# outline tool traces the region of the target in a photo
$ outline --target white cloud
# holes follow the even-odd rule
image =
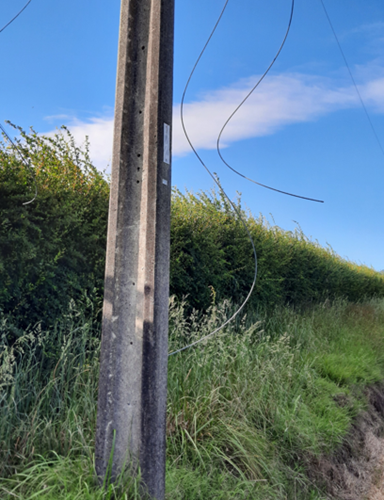
[[[384,77],[378,78],[371,81],[364,85],[361,90],[361,93],[365,102],[374,106],[375,110],[381,113],[384,113]]]
[[[352,85],[347,86],[337,85],[327,78],[311,76],[298,73],[292,73],[268,77],[253,94],[226,127],[221,143],[223,147],[240,140],[269,135],[290,124],[309,122],[341,109],[352,108],[360,104],[355,90]],[[249,91],[257,80],[257,76],[238,82],[234,85],[204,94],[200,99],[186,104],[184,110],[186,128],[196,149],[215,149],[217,137],[224,123]],[[109,116],[104,118],[93,118],[87,122],[73,119],[67,125],[78,144],[83,144],[85,136],[89,136],[91,157],[96,167],[102,170],[111,165],[113,132],[113,119]],[[384,112],[384,77],[374,79],[371,75],[371,80],[359,87],[362,96],[368,106],[373,106],[375,111]],[[178,156],[188,154],[190,149],[182,130],[180,120],[180,105],[174,106],[173,155]]]
[[[54,115],[46,116],[44,119],[49,122],[53,122],[59,120],[63,121],[64,120],[68,121],[69,120],[73,118],[71,115],[65,114],[56,114],[58,115]]]
[[[112,157],[113,127],[113,118],[107,117],[109,118],[94,118],[89,122],[76,121],[75,123],[68,126],[76,141],[78,143],[84,142],[85,136],[88,136],[90,143],[90,156],[95,166],[101,170],[107,169],[110,172]]]
[[[358,101],[354,88],[348,87],[331,87],[329,80],[298,74],[287,74],[278,76],[269,77],[253,94],[228,124],[222,138],[223,146],[239,140],[255,137],[259,137],[272,134],[282,127],[295,123],[311,121],[321,116],[336,110],[357,105]],[[206,94],[201,100],[186,104],[184,108],[185,124],[193,144],[196,148],[215,149],[217,137],[223,125],[252,87],[257,77],[239,82],[234,86]],[[174,140],[173,151],[175,155],[185,154],[188,150],[188,144],[184,138],[179,119],[175,115],[174,126]],[[174,114],[180,115],[180,105]]]
[[[93,163],[100,171],[106,170],[109,173],[111,169],[113,133],[113,118],[109,117],[103,118],[93,118],[87,122],[72,118],[66,125],[75,139],[77,145],[81,145],[84,144],[86,136],[88,137],[90,144],[90,156]],[[58,132],[56,131],[58,130],[49,132],[43,135],[52,135]],[[61,115],[59,120],[63,121]]]

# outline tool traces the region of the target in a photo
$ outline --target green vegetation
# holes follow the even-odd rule
[[[358,412],[366,406],[364,387],[384,379],[384,276],[368,268],[350,263],[307,239],[300,230],[290,234],[242,210],[257,247],[259,272],[256,288],[245,313],[216,336],[169,359],[169,391],[167,421],[167,497],[171,500],[219,499],[294,500],[319,500],[325,498],[321,483],[309,479],[314,458],[333,453],[344,440]],[[22,163],[13,149],[2,144],[0,154],[0,498],[26,500],[140,499],[138,481],[122,474],[118,484],[107,486],[105,492],[98,489],[94,471],[94,443],[100,340],[100,302],[102,294],[109,187],[107,181],[91,166],[87,153],[76,148],[70,135],[48,138],[19,130],[24,142],[18,144],[30,165]],[[174,192],[172,207],[171,254],[170,351],[208,334],[230,316],[249,290],[253,276],[252,249],[243,226],[233,214],[226,200],[215,195]],[[33,197],[35,181],[39,195],[32,204],[22,205]]]
[[[76,147],[69,133],[65,136],[59,134],[52,138],[39,136],[34,132],[27,134],[19,129],[23,141],[18,144],[27,162],[23,162],[13,148],[3,145],[0,151],[0,308],[13,318],[14,325],[22,329],[40,321],[51,326],[67,309],[71,299],[77,300],[85,294],[93,297],[96,304],[102,293],[104,268],[109,188],[104,178],[90,163],[87,150],[83,152]],[[27,205],[22,205],[34,197],[36,184],[38,192],[37,200]],[[13,339],[19,334],[15,329]]]
[[[322,499],[321,488],[309,480],[307,473],[311,458],[333,452],[345,437],[357,413],[366,404],[362,388],[384,378],[384,300],[373,300],[357,305],[341,301],[332,305],[325,303],[300,313],[289,308],[277,309],[273,315],[249,315],[205,343],[170,358],[167,427],[167,499],[177,499]],[[99,347],[95,324],[72,303],[69,313],[50,330],[28,330],[12,347],[7,344],[8,330],[13,327],[4,316],[1,325],[0,480],[0,497],[6,499],[104,499],[96,484],[93,463]],[[172,299],[170,309],[170,349],[176,348],[209,332],[233,311],[233,305],[227,301],[218,306],[212,306],[206,314],[195,312],[187,317],[185,306]],[[139,498],[137,482],[123,476],[121,485],[110,490],[106,498],[128,499]]]
[[[254,276],[253,253],[246,230],[227,201],[214,193],[182,194],[176,190],[172,201],[171,254],[171,292],[178,297],[187,296],[189,304],[202,310],[209,306],[213,289],[217,300],[230,299],[237,304],[248,292]],[[318,243],[310,241],[299,228],[293,233],[285,231],[276,226],[271,227],[261,215],[258,219],[241,209],[241,204],[239,199],[237,205],[242,212],[255,244],[258,257],[258,279],[250,304],[249,311],[259,307],[271,309],[286,304],[301,307],[340,297],[353,301],[359,301],[363,297],[384,296],[384,276],[367,267],[354,264],[342,259],[330,249],[324,249]]]
[[[99,312],[103,288],[109,186],[107,180],[91,165],[86,146],[84,152],[76,146],[69,132],[51,137],[38,136],[33,130],[28,134],[18,128],[22,140],[18,143],[27,162],[22,162],[14,148],[2,144],[0,150],[0,308],[20,331],[12,334],[14,340],[27,327],[40,321],[47,327],[53,325],[68,309],[70,300],[78,301],[84,296],[92,298],[95,313]],[[247,233],[227,201],[214,193],[182,194],[175,189],[172,202],[171,247],[171,294],[180,300],[188,296],[189,313],[193,308],[204,310],[210,305],[213,295],[217,303],[227,298],[238,304],[247,295],[254,276],[253,252]],[[242,210],[255,243],[258,256],[258,280],[248,310],[262,307],[270,310],[285,304],[301,307],[340,297],[356,302],[363,297],[384,296],[384,276],[369,268],[346,262],[329,249],[325,249],[307,239],[299,229],[292,233],[268,225],[262,217],[258,218]],[[35,183],[38,189],[37,200],[27,205],[22,205],[34,196]]]

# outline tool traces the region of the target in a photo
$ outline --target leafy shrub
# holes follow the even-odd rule
[[[17,142],[25,160],[21,161],[19,154],[13,147],[2,144],[0,154],[0,309],[11,315],[22,328],[40,321],[51,324],[67,309],[70,299],[76,300],[85,294],[92,295],[103,286],[109,187],[107,182],[90,162],[87,147],[83,151],[76,147],[70,133],[65,130],[67,136],[58,133],[53,137],[38,136],[33,130],[28,134],[18,128],[23,141]],[[38,194],[33,203],[22,205],[33,197],[36,185]]]
[[[179,297],[187,296],[189,304],[193,307],[201,309],[207,309],[212,301],[228,298],[238,301],[252,284],[253,272],[253,254],[250,242],[242,223],[234,213],[228,202],[223,198],[218,198],[201,192],[197,197],[191,193],[183,194],[176,190],[173,194],[171,213],[171,293]]]
[[[189,192],[183,194],[176,190],[173,197],[171,235],[171,292],[179,298],[185,296],[192,307],[206,309],[212,301],[229,298],[237,303],[246,296],[251,286],[254,274],[254,265],[252,248],[246,229],[225,199],[215,194],[201,193],[197,195]],[[352,301],[359,301],[365,297],[384,296],[384,276],[372,269],[343,260],[331,249],[324,249],[319,244],[308,239],[299,228],[294,232],[285,231],[276,226],[271,227],[262,216],[256,218],[242,209],[238,200],[237,207],[246,223],[254,241],[257,253],[258,271],[256,286],[250,301],[250,308],[264,307],[270,309],[286,303],[297,306],[301,306],[343,296]]]
[[[0,309],[11,318],[15,327],[25,328],[42,320],[49,327],[67,309],[70,299],[77,301],[82,297],[92,297],[93,303],[101,301],[104,273],[109,187],[107,180],[90,163],[87,145],[83,151],[76,146],[68,130],[53,137],[38,136],[33,130],[28,134],[16,126],[21,136],[18,146],[24,155],[25,162],[13,147],[1,144],[0,153]],[[213,303],[228,299],[238,304],[249,293],[254,274],[253,252],[246,229],[225,198],[214,193],[183,193],[174,189],[171,212],[171,260],[170,293],[180,299],[187,297],[189,313],[194,308],[204,311]],[[340,297],[355,301],[368,297],[384,295],[384,276],[365,266],[358,266],[342,259],[330,249],[326,249],[306,238],[299,228],[293,233],[269,225],[261,215],[258,219],[243,210],[239,199],[236,205],[246,222],[256,246],[258,261],[257,283],[249,304],[250,308],[272,308],[285,303],[300,306]],[[32,204],[22,205],[33,197],[35,183],[39,194]]]

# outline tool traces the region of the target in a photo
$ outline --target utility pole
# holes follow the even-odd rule
[[[112,481],[128,465],[134,475],[140,465],[142,481],[149,494],[157,500],[163,500],[165,491],[165,459],[168,335],[171,169],[171,136],[173,68],[174,0],[122,0],[121,9],[111,186],[109,214],[98,405],[96,444],[96,469],[101,482],[110,471]]]

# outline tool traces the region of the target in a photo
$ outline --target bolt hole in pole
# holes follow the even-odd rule
[[[157,139],[164,135],[164,124],[172,124],[173,43],[174,33],[174,0],[121,0],[118,70],[115,113],[115,124],[106,267],[105,296],[103,318],[95,457],[96,471],[101,485],[107,481],[115,482],[128,463],[132,463],[130,473],[136,475],[140,466],[140,480],[147,494],[155,500],[164,500],[165,496],[168,335],[169,259],[171,188],[164,188],[161,178],[171,182],[171,161],[164,162],[164,141]],[[141,182],[141,169],[145,174],[145,182]]]

